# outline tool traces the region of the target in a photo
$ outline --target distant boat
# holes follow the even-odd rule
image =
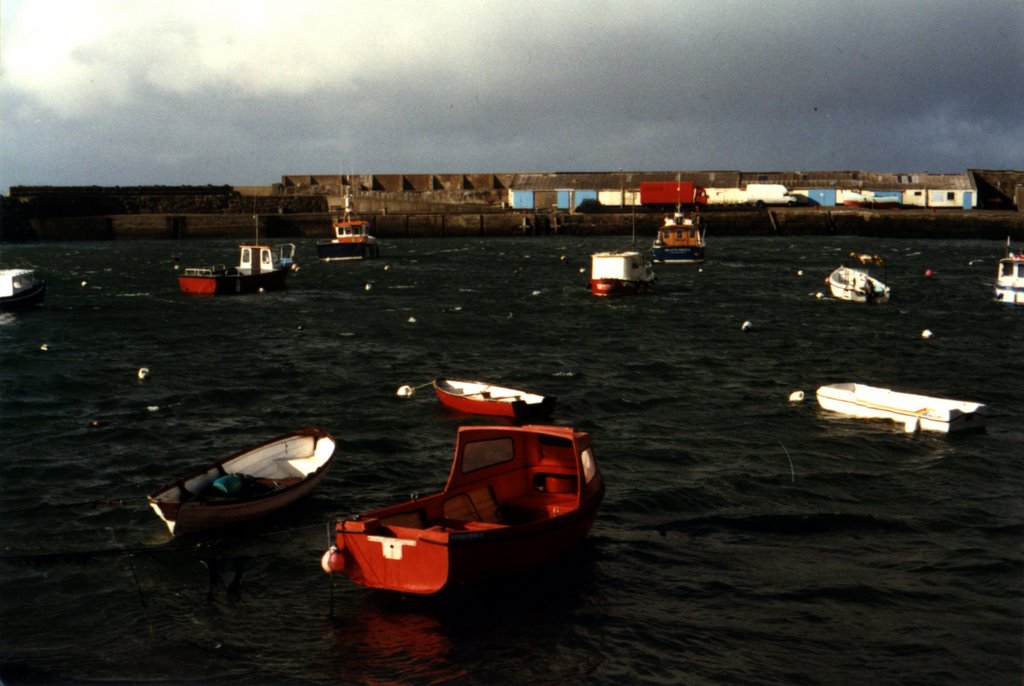
[[[359,260],[379,257],[379,246],[376,238],[369,233],[369,221],[352,218],[350,194],[346,193],[344,200],[344,210],[342,216],[335,219],[332,224],[334,235],[331,239],[318,241],[317,250],[318,258],[324,261],[347,260]]]
[[[700,215],[695,213],[683,213],[677,211],[674,215],[665,217],[664,223],[658,233],[652,247],[652,258],[655,263],[699,263],[705,260],[705,235],[700,226]]]
[[[891,289],[879,280],[871,276],[867,272],[846,267],[839,267],[830,274],[826,280],[834,297],[841,300],[863,303],[882,303],[889,300]]]
[[[1024,254],[1019,252],[1015,254],[1008,250],[1006,257],[999,260],[994,288],[995,299],[1000,302],[1015,305],[1024,305]]]
[[[241,523],[269,514],[291,504],[310,493],[324,477],[334,456],[335,440],[325,431],[317,427],[308,427],[289,434],[275,438],[237,453],[175,481],[148,496],[149,504],[173,535],[195,533]]]
[[[326,261],[343,260],[358,260],[379,257],[379,246],[375,237],[369,234],[369,224],[366,220],[345,219],[333,222],[333,228],[335,235],[333,239],[317,242],[317,251],[319,259]]]
[[[984,404],[899,392],[884,388],[879,388],[857,383],[840,383],[818,387],[816,394],[820,406],[825,409],[860,418],[880,418],[889,419],[903,424],[907,431],[925,430],[951,432],[984,428],[987,409]]]
[[[556,398],[498,386],[476,381],[465,381],[440,378],[434,380],[432,385],[439,400],[443,405],[453,410],[471,414],[510,417],[523,421],[534,421],[549,417],[552,413],[556,402]]]
[[[649,254],[633,250],[616,252],[604,252],[592,254],[590,287],[593,294],[599,296],[608,296],[629,295],[648,292],[652,288],[655,278]]]
[[[322,555],[321,566],[328,574],[343,573],[360,586],[408,593],[429,594],[464,584],[477,584],[532,571],[563,556],[582,541],[594,523],[606,488],[593,456],[589,435],[569,427],[531,425],[519,427],[499,426],[467,426],[459,427],[453,463],[444,490],[340,520],[336,522],[334,545]]]
[[[34,270],[28,269],[2,269],[0,273],[0,311],[6,312],[23,310],[43,303],[45,297],[46,285],[45,280],[37,279]]]
[[[240,245],[239,262],[235,268],[222,265],[200,268],[186,268],[183,274],[178,277],[179,285],[182,292],[192,294],[213,295],[255,293],[265,290],[278,290],[286,288],[288,275],[296,268],[294,260],[295,246],[291,243],[274,246],[255,244]]]

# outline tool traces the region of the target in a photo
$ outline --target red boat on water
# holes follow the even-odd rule
[[[296,268],[294,258],[295,244],[283,244],[275,246],[250,244],[240,246],[239,263],[235,268],[222,265],[200,268],[186,268],[184,273],[178,277],[179,285],[182,292],[192,294],[212,295],[252,293],[268,290],[280,290],[286,287],[288,274]]]
[[[606,489],[591,448],[589,435],[569,427],[530,425],[517,427],[503,426],[468,426],[459,428],[454,459],[447,483],[442,491],[337,521],[334,545],[322,556],[321,565],[328,574],[341,573],[365,587],[428,595],[461,584],[477,583],[526,572],[553,561],[581,542],[592,526]]]
[[[493,416],[511,417],[521,421],[535,421],[549,417],[553,412],[556,401],[555,397],[538,395],[515,389],[496,386],[476,381],[465,381],[440,378],[433,380],[433,387],[440,402],[450,409],[463,413]]]

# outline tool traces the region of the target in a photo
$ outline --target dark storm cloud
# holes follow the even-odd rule
[[[180,17],[170,22],[175,39],[144,53],[147,59],[122,63],[101,46],[85,46],[76,54],[83,64],[118,65],[123,83],[102,107],[55,113],[33,91],[4,84],[3,185],[27,183],[272,183],[283,174],[357,172],[588,170],[631,169],[846,169],[958,171],[974,167],[1019,167],[1024,154],[1024,97],[1018,83],[1024,60],[1024,3],[999,1],[983,3],[942,2],[600,3],[484,5],[484,13],[469,15],[456,3],[443,33],[384,59],[364,59],[357,70],[289,90],[286,68],[262,79],[259,66],[248,65],[251,81],[235,80],[230,72],[195,85],[174,83],[176,51],[197,39]],[[358,49],[387,56],[388,45],[378,37]]]

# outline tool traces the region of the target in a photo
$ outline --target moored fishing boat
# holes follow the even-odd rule
[[[491,385],[484,382],[438,378],[433,380],[432,384],[439,401],[445,406],[453,410],[466,413],[495,416],[512,417],[521,421],[534,421],[548,417],[552,414],[556,401],[554,397],[535,394],[520,390]]]
[[[331,239],[318,241],[317,250],[318,258],[323,261],[346,260],[359,260],[379,257],[379,246],[375,237],[369,233],[369,221],[352,218],[352,207],[350,194],[346,193],[344,200],[343,214],[332,222],[332,227],[334,234]]]
[[[590,287],[593,295],[604,296],[628,295],[648,292],[652,288],[655,278],[649,255],[633,250],[614,252],[602,252],[591,255],[591,270]]]
[[[1005,257],[999,260],[994,287],[994,295],[996,300],[1003,303],[1014,305],[1024,305],[1024,254],[1019,252],[1015,254],[1008,249]]]
[[[652,246],[652,258],[655,263],[699,263],[704,261],[706,248],[705,241],[705,233],[701,230],[699,213],[690,214],[678,212],[670,216],[666,216],[664,222]]]
[[[46,287],[45,281],[37,278],[33,269],[2,269],[0,273],[0,311],[6,312],[23,310],[43,303],[45,297]]]
[[[185,293],[207,295],[238,294],[285,289],[288,276],[297,266],[294,261],[295,245],[290,243],[273,246],[257,244],[245,244],[240,246],[239,263],[235,268],[219,265],[201,268],[186,268],[178,278],[180,290]]]
[[[148,502],[173,535],[194,533],[241,523],[275,512],[309,494],[324,477],[334,456],[335,442],[329,433],[319,427],[306,427],[293,433],[277,437],[241,451],[175,481],[148,496]]]
[[[333,227],[335,234],[333,239],[317,242],[317,252],[319,259],[326,261],[343,260],[359,260],[379,257],[379,246],[375,237],[369,234],[369,221],[345,218],[334,222]]]
[[[560,557],[580,543],[594,523],[605,490],[591,447],[589,435],[569,427],[529,425],[518,427],[496,426],[465,426],[458,429],[454,458],[446,486],[438,492],[336,522],[334,545],[322,556],[321,565],[328,574],[342,573],[362,586],[425,595],[463,584],[479,583],[534,570]]]
[[[909,433],[918,429],[942,432],[950,432],[983,429],[988,410],[984,404],[933,397],[890,390],[857,383],[840,383],[818,387],[816,394],[820,406],[824,409],[860,418],[883,418],[901,423]]]
[[[862,303],[885,303],[890,297],[891,289],[883,283],[866,272],[843,266],[833,271],[826,279],[833,297],[846,301]]]

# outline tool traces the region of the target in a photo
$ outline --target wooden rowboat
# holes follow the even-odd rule
[[[320,565],[329,574],[342,573],[365,587],[428,595],[458,585],[484,582],[533,570],[555,560],[580,543],[591,528],[604,494],[603,478],[595,462],[588,434],[569,427],[529,425],[525,426],[469,426],[459,427],[454,459],[445,489],[336,522],[334,545],[323,554]]]
[[[173,535],[193,533],[237,524],[269,514],[295,502],[312,491],[324,477],[334,456],[335,440],[325,431],[317,427],[307,427],[290,434],[278,437],[242,451],[180,479],[148,496],[148,502]]]
[[[903,424],[906,431],[926,430],[948,432],[983,429],[988,409],[984,404],[946,399],[893,391],[885,388],[879,388],[856,383],[840,383],[818,387],[816,394],[820,406],[825,409],[861,418],[880,418],[889,419]]]
[[[482,382],[438,378],[433,380],[433,387],[440,402],[445,406],[456,411],[470,414],[509,417],[522,421],[534,421],[549,417],[553,412],[556,402],[556,397],[538,395],[519,390],[496,386]]]

